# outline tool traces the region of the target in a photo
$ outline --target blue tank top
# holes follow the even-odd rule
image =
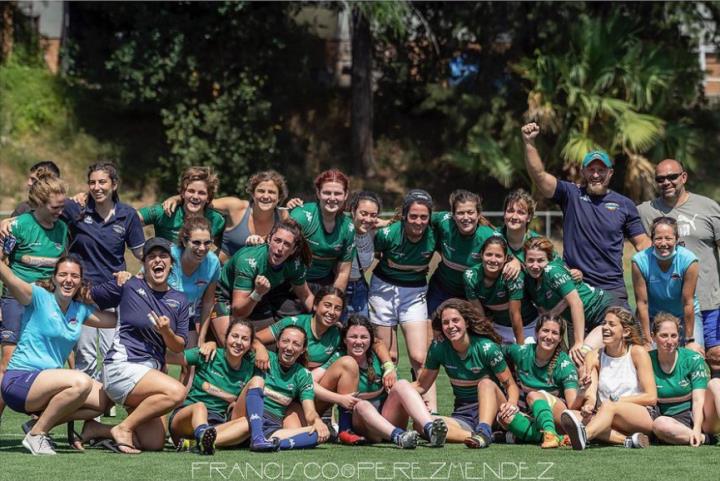
[[[251,202],[239,223],[231,229],[226,229],[223,233],[221,251],[230,256],[231,256],[241,248],[246,246],[247,238],[253,234],[249,228],[249,221],[252,214],[252,202]],[[280,221],[279,213],[276,208],[274,215],[274,224]]]

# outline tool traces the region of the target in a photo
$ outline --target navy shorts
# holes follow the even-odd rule
[[[450,417],[456,420],[460,424],[462,428],[473,433],[479,421],[479,415],[478,402],[460,401],[456,400],[453,412]]]
[[[37,370],[33,371],[13,370],[7,370],[3,378],[0,390],[3,399],[7,405],[14,411],[27,414],[35,414],[25,410],[26,402],[30,388],[38,376],[43,371]]]
[[[20,303],[15,299],[11,297],[2,297],[0,300],[0,308],[2,311],[2,326],[0,330],[0,340],[2,344],[8,344],[13,345],[17,344],[19,340],[23,315],[26,307]]]
[[[676,414],[669,417],[679,422],[685,426],[691,429],[693,428],[694,422],[692,411],[690,408],[686,410]]]
[[[460,295],[454,295],[443,288],[435,276],[430,279],[427,292],[427,308],[428,316],[432,318],[437,308],[445,301],[453,297],[465,299],[464,293]]]
[[[702,311],[703,325],[703,331],[705,344],[705,348],[709,349],[720,345],[720,308],[716,309]],[[696,338],[699,336],[696,330]]]
[[[282,429],[283,420],[267,412],[264,412],[263,417],[263,433],[266,439],[270,439],[274,433]]]
[[[341,320],[344,325],[350,314],[358,314],[369,318],[369,308],[368,304],[369,296],[369,287],[367,283],[363,278],[355,281],[349,281],[346,290],[345,308]]]
[[[216,426],[224,423],[228,421],[227,413],[223,414],[208,410],[207,424],[211,426]],[[178,412],[188,406],[192,405],[194,403],[190,403],[176,408],[171,412],[168,418],[168,428],[169,430],[174,418]]]

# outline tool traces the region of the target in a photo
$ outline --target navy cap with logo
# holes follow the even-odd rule
[[[156,248],[160,248],[171,254],[172,250],[172,243],[166,239],[159,237],[154,237],[147,240],[143,247],[143,253],[142,257],[144,261],[144,259],[152,250]]]

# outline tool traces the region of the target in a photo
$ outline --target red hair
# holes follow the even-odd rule
[[[349,179],[344,173],[337,169],[330,169],[320,173],[315,179],[314,182],[317,191],[320,191],[322,187],[325,183],[332,182],[337,182],[343,185],[344,190],[347,194],[349,187]]]

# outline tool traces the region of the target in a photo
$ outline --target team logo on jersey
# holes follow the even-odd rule
[[[114,224],[112,227],[113,231],[117,234],[122,236],[123,235],[125,234],[126,230],[124,226],[118,224]]]
[[[86,215],[83,219],[83,222],[87,224],[93,224],[93,220],[91,216],[90,215]]]
[[[55,248],[58,250],[64,250],[64,247],[62,243],[54,243]]]
[[[147,296],[146,291],[142,288],[138,288],[136,291],[140,296],[145,297]]]
[[[426,252],[422,252],[421,255],[426,258],[428,258],[432,256],[433,255],[433,251],[424,251]]]
[[[569,366],[570,365],[570,361],[566,360],[563,360],[560,364],[560,369],[563,369]]]
[[[77,319],[73,317],[74,318],[69,319],[68,324],[71,325],[76,325],[77,323]]]
[[[614,202],[606,202],[605,204],[604,202],[604,206],[607,210],[614,211],[620,208],[619,204],[618,204]]]
[[[580,201],[581,200],[590,203],[591,201],[590,197],[586,194],[579,196]]]
[[[383,236],[384,235],[386,236],[389,235],[390,230],[389,226],[382,229]]]
[[[681,280],[682,278],[679,273],[674,272],[671,276],[671,280]]]
[[[305,212],[305,216],[308,223],[312,222],[313,218],[313,217],[312,213],[308,212]]]
[[[256,259],[254,258],[248,258],[247,261],[248,265],[252,268],[256,268],[257,264]]]
[[[442,221],[446,221],[452,218],[452,214],[449,212],[448,212],[443,215]]]
[[[199,286],[203,286],[209,283],[206,280],[200,279],[196,281],[195,281],[194,285]]]
[[[552,291],[547,291],[545,294],[546,299],[550,299],[551,298],[553,294]]]
[[[499,298],[505,297],[506,296],[506,292],[502,291],[500,291],[496,293],[496,296]]]
[[[295,389],[295,387],[293,383],[290,383],[286,385],[286,388],[291,391]]]
[[[174,309],[178,309],[180,306],[180,302],[174,299],[163,299],[163,303],[170,307]]]
[[[688,380],[684,379],[680,381],[679,384],[680,387],[686,387],[690,384]]]
[[[482,348],[483,352],[487,352],[490,349],[491,345],[489,344],[484,344]]]
[[[329,346],[324,350],[325,354],[329,354],[328,355],[332,354],[335,350],[336,349],[332,346]]]
[[[482,371],[482,367],[478,367],[474,366],[470,368],[470,371],[476,374]]]
[[[464,274],[465,278],[469,280],[473,279],[475,275],[473,270],[471,269],[467,269]]]

